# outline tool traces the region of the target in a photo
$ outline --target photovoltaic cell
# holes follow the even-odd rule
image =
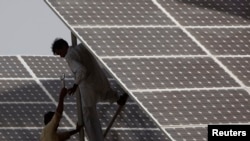
[[[76,30],[80,36],[84,37],[84,39],[87,43],[99,56],[152,56],[171,55],[205,55],[205,52],[199,47],[189,38],[188,38],[186,34],[178,28],[93,28],[78,28],[74,30]]]
[[[54,80],[41,80],[41,82],[46,89],[56,101],[58,101],[57,97],[58,97],[59,92],[61,88],[62,83],[61,80],[57,79],[52,79]],[[119,86],[115,80],[110,79],[109,82],[111,86],[112,89],[117,92],[118,95],[122,95],[124,92],[124,90]],[[74,84],[73,78],[69,79],[66,79],[65,82],[65,87],[67,88],[71,88]],[[66,97],[65,99],[65,102],[75,102],[76,100],[74,96],[70,97]],[[131,99],[128,99],[128,101],[131,101]]]
[[[23,58],[28,65],[29,65],[31,70],[34,72],[37,77],[46,78],[56,78],[54,77],[60,78],[62,75],[64,73],[66,77],[71,77],[72,79],[72,75],[71,71],[68,66],[65,60],[61,58],[57,57],[47,56],[48,57],[44,56],[23,56]]]
[[[0,119],[1,119],[0,123],[1,127],[7,127],[5,128],[11,127],[15,128],[16,127],[39,127],[44,125],[43,120],[43,115],[50,110],[53,111],[56,109],[55,105],[51,103],[52,104],[38,104],[32,103],[14,104],[11,103],[7,104],[1,104],[0,108],[1,112]],[[60,125],[63,126],[70,126],[69,122],[64,118],[61,122]]]
[[[58,97],[60,92],[61,86],[62,88],[62,83],[60,79],[58,78],[59,79],[47,80],[41,80],[41,82],[46,89],[51,95],[55,100],[56,101],[58,102]],[[73,80],[69,80],[65,79],[65,86],[66,88],[70,88],[74,85],[74,81]],[[65,97],[65,102],[76,102],[76,98],[75,96],[71,96],[69,97]]]
[[[2,57],[1,55],[0,60],[0,77],[10,78],[17,77],[15,78],[20,77],[31,77],[28,72],[20,62],[16,56],[8,56]]]
[[[250,86],[250,70],[249,72],[250,68],[249,64],[250,62],[250,57],[221,57],[219,58],[223,64],[229,68],[229,70],[233,72],[246,86]]]
[[[153,141],[168,141],[169,139],[163,133],[158,130],[155,131],[149,130],[144,131],[146,130],[125,131],[118,131],[111,130],[110,134],[108,135],[106,139],[109,140],[114,141],[112,140],[127,141],[140,141],[144,140]]]
[[[201,127],[193,127],[189,128],[167,128],[166,131],[171,134],[173,138],[179,141],[184,140],[196,141],[194,140],[202,141],[207,141],[207,128]]]
[[[250,23],[250,17],[248,13],[250,13],[250,4],[248,0],[234,0],[236,1],[228,0],[221,0],[217,1],[211,0],[177,0],[158,0],[161,5],[179,22],[182,24],[180,25],[189,26],[211,26],[218,25],[216,26],[227,25],[231,26],[233,25],[237,26],[238,25],[249,25]]]
[[[118,115],[118,116],[114,124],[113,123],[113,128],[130,129],[138,130],[138,129],[153,130],[159,130],[157,126],[146,113],[141,110],[137,104],[133,102],[132,104],[130,101],[120,115]],[[109,122],[115,113],[116,109],[118,108],[116,103],[111,105],[108,103],[104,103],[102,102],[97,105],[97,109],[101,123],[102,127],[105,128],[107,127]],[[65,111],[73,121],[77,121],[76,106],[76,104],[74,103],[68,103],[65,107]]]
[[[218,87],[226,87],[239,86],[223,69],[210,58],[204,57],[206,58],[148,58],[114,59],[103,59],[109,68],[111,68],[116,76],[121,79],[130,90],[143,89],[155,89],[178,88],[195,88]]]
[[[216,29],[207,28],[203,29],[201,28],[199,29],[188,29],[192,34],[192,35],[200,41],[213,55],[250,55],[250,50],[249,52],[250,44],[250,28],[245,29],[243,28],[234,28],[222,29],[214,28]]]
[[[23,129],[12,130],[14,129],[6,129],[0,130],[1,131],[0,136],[0,140],[3,141],[12,141],[10,140],[15,141],[33,141],[39,139],[37,138],[39,135],[40,129],[27,129],[21,128]]]
[[[44,101],[48,101],[49,99],[49,97],[44,93],[39,85],[33,80],[0,80],[0,102],[6,102],[4,101],[13,102],[33,102]]]
[[[173,25],[173,22],[160,10],[150,1],[146,0],[111,0],[113,1],[107,0],[86,0],[82,1],[78,0],[72,0],[70,1],[66,0],[56,1],[52,0],[48,0],[52,5],[56,7],[61,16],[71,25],[150,25],[154,24],[163,25]]]
[[[250,115],[249,108],[250,110],[249,101],[250,95],[244,90],[240,89],[230,90],[204,90],[182,91],[178,91],[156,92],[153,93],[149,92],[133,92],[136,97],[158,121],[162,125],[166,126],[181,125],[179,126],[188,125],[211,124],[242,123],[246,123],[250,120],[248,118]]]

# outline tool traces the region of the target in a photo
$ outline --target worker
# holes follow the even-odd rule
[[[118,105],[122,106],[127,102],[128,95],[125,93],[120,96],[114,91],[112,89],[106,76],[92,54],[88,50],[85,45],[81,44],[77,45],[73,47],[69,47],[68,43],[63,39],[59,38],[54,41],[52,45],[52,51],[54,55],[58,55],[66,60],[71,70],[74,75],[74,83],[72,87],[68,90],[69,94],[80,93],[82,106],[83,117],[85,129],[89,141],[103,141],[102,128],[98,116],[97,112],[96,107],[97,102],[102,101],[106,101],[113,102],[117,101]]]
[[[59,125],[60,119],[61,119],[64,107],[64,99],[67,93],[67,89],[66,88],[62,88],[59,96],[58,106],[57,104],[56,112],[47,112],[44,116],[44,122],[45,126],[42,131],[42,133],[40,137],[40,141],[65,141],[71,137],[73,135],[80,131],[80,128],[83,127],[78,125],[78,123],[75,130],[74,130],[62,132],[58,132],[57,130]]]

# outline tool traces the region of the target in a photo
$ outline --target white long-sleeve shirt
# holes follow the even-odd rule
[[[66,55],[65,58],[74,75],[75,79],[73,83],[78,84],[78,88],[77,92],[80,92],[83,100],[83,106],[94,106],[98,101],[99,100],[108,100],[105,98],[109,97],[110,98],[111,97],[106,94],[111,90],[110,85],[104,73],[95,59],[89,51],[81,44],[80,44],[74,47],[69,47]],[[115,95],[112,97],[116,97]]]

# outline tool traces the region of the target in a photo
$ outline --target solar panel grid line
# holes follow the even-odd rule
[[[207,87],[203,88],[176,88],[170,89],[172,88],[162,89],[139,89],[131,90],[132,93],[139,92],[161,92],[168,91],[166,92],[173,91],[185,91],[200,90],[234,90],[248,88],[246,87]]]
[[[33,78],[19,77],[12,77],[14,78],[8,77],[1,77],[0,80],[28,80],[26,81],[32,80],[36,80]],[[48,78],[44,77],[42,78],[40,77],[36,79],[41,80],[59,80],[59,78],[55,78],[57,77],[53,78]],[[73,78],[65,78],[65,80],[73,80]]]
[[[160,131],[160,129],[158,128],[125,128],[113,127],[112,130],[118,130],[116,131],[121,130],[126,130],[131,131],[138,130],[145,131],[143,130],[148,131],[146,130],[151,131]],[[38,129],[40,130],[44,128],[42,127],[36,127],[32,126],[30,127],[26,127],[20,126],[22,127],[0,127],[0,130],[9,130],[7,129],[16,130],[20,130],[25,129],[23,130],[28,129]],[[69,130],[76,129],[73,127],[59,127],[60,130],[64,129]],[[104,130],[107,129],[103,127],[102,129]]]
[[[197,127],[207,128],[208,126],[208,124],[192,124],[188,125],[187,124],[183,125],[166,125],[168,126],[164,125],[163,128],[167,129],[171,129],[176,128],[174,129],[183,128],[199,128]],[[226,125],[224,124],[229,125],[250,125],[250,122],[244,122],[240,123],[234,122],[236,123],[230,122],[232,123],[218,123],[215,125]],[[211,124],[213,124],[212,122]]]
[[[2,104],[10,104],[8,105],[17,104],[53,104],[53,102],[46,102],[42,101],[38,102],[34,101],[22,101],[24,102],[16,101],[5,101],[3,102],[4,101],[0,102],[0,106]]]
[[[166,11],[166,9],[159,4],[156,0],[152,0],[157,6],[158,7],[174,22],[177,26],[181,28],[183,32],[187,34],[197,45],[203,49],[203,51],[205,51],[207,55],[209,55],[212,59],[213,57],[213,60],[223,68],[235,81],[243,87],[246,87],[243,82],[236,77],[228,68],[215,57],[213,56],[209,50],[207,50],[205,46],[200,43],[200,41],[199,41],[186,29],[172,16],[171,15],[170,13]],[[250,94],[250,91],[249,92]]]
[[[37,129],[41,130],[43,128],[41,127],[25,127],[21,126],[23,127],[0,127],[0,130],[33,130]]]
[[[108,28],[178,28],[178,26],[176,25],[76,25],[74,26],[73,24],[72,28],[77,28],[86,29],[91,28],[89,29],[94,28],[105,28],[103,29]],[[183,28],[190,29],[188,28],[195,29],[239,29],[237,28],[241,29],[243,29],[241,28],[246,29],[250,28],[250,25],[242,25],[238,26],[232,25],[214,26],[210,25],[211,26],[198,26],[200,25],[196,26],[194,25],[192,26],[183,26]]]
[[[214,55],[215,57],[220,58],[250,58],[250,55]]]
[[[133,96],[135,95],[130,95],[130,98],[132,96],[135,101],[137,101],[137,102],[142,109],[144,109],[144,110],[151,118],[159,127],[161,130],[161,131],[165,133],[171,141],[177,141],[173,138],[172,137],[165,129],[165,128],[162,127],[158,120],[158,119],[155,118],[149,110],[148,112],[148,109],[144,107],[144,106],[140,101],[140,100],[136,98],[138,97]]]
[[[28,127],[29,126],[23,127],[24,126],[20,127],[0,127],[0,130],[41,130],[44,128],[42,127],[36,127],[32,126]],[[59,127],[59,130],[72,130],[76,128],[73,127]]]
[[[208,26],[182,26],[187,29],[191,28],[196,29],[243,29],[241,28],[246,29],[250,28],[250,25],[239,25],[241,26],[229,25],[217,26],[213,26],[212,25]]]
[[[166,129],[171,129],[176,128],[174,129],[183,128],[199,128],[197,127],[207,128],[208,124],[194,124],[190,125],[176,125],[162,126]],[[250,122],[243,122],[241,123],[226,123],[228,125],[250,125]],[[221,123],[222,124],[217,124],[220,125],[225,125],[225,123]]]
[[[43,77],[41,78],[37,78],[40,80],[59,80],[59,78],[53,77],[55,78]],[[69,78],[65,78],[65,81],[71,81],[75,79],[70,77]]]
[[[86,29],[91,28],[89,29],[94,28],[158,28],[156,27],[161,28],[176,28],[179,26],[171,25],[73,25],[72,28],[77,28]]]
[[[54,105],[58,105],[57,104],[55,100],[44,86],[40,81],[40,79],[39,81],[34,73],[22,57],[20,55],[18,56],[17,56],[19,61],[21,62],[28,72],[29,72],[32,77],[33,78],[34,78],[36,82],[42,89],[46,94],[52,101],[54,104]],[[65,112],[64,115],[71,125],[71,126],[75,126],[75,123],[70,119],[68,115],[67,116]]]
[[[17,56],[19,60],[30,74],[32,77],[36,82],[43,90],[49,97],[56,106],[56,101],[55,100],[43,85],[38,79],[35,74],[25,61],[21,56]]]
[[[137,130],[147,130],[156,131],[160,131],[160,129],[158,128],[126,128],[116,127],[112,127],[112,130],[132,130],[130,131]],[[102,128],[105,129],[107,128]]]
[[[98,105],[110,105],[112,103],[106,102],[98,102]],[[136,103],[134,102],[129,101],[125,104],[130,105],[136,105]]]
[[[176,128],[174,129],[179,128],[194,128],[201,127],[205,128],[209,125],[207,124],[193,124],[189,125],[185,124],[186,125],[166,125],[168,126],[164,125],[163,124],[163,128],[167,129],[171,129]]]
[[[210,56],[206,55],[153,55],[151,56],[100,56],[101,59],[131,59],[142,58],[140,59],[144,58],[148,58],[146,59],[153,58],[201,58],[203,57],[206,58]]]
[[[34,80],[34,78],[28,78],[24,77],[26,78],[19,77],[15,77],[11,78],[7,77],[1,77],[0,80],[28,80],[26,81]]]

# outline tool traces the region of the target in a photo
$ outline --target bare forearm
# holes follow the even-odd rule
[[[56,113],[62,114],[62,113],[64,109],[64,99],[67,93],[67,89],[66,88],[62,88],[59,96],[59,99],[56,111],[58,112]]]
[[[58,112],[56,113],[62,114],[62,113],[64,109],[64,98],[60,96],[59,99],[59,100],[56,111]]]

